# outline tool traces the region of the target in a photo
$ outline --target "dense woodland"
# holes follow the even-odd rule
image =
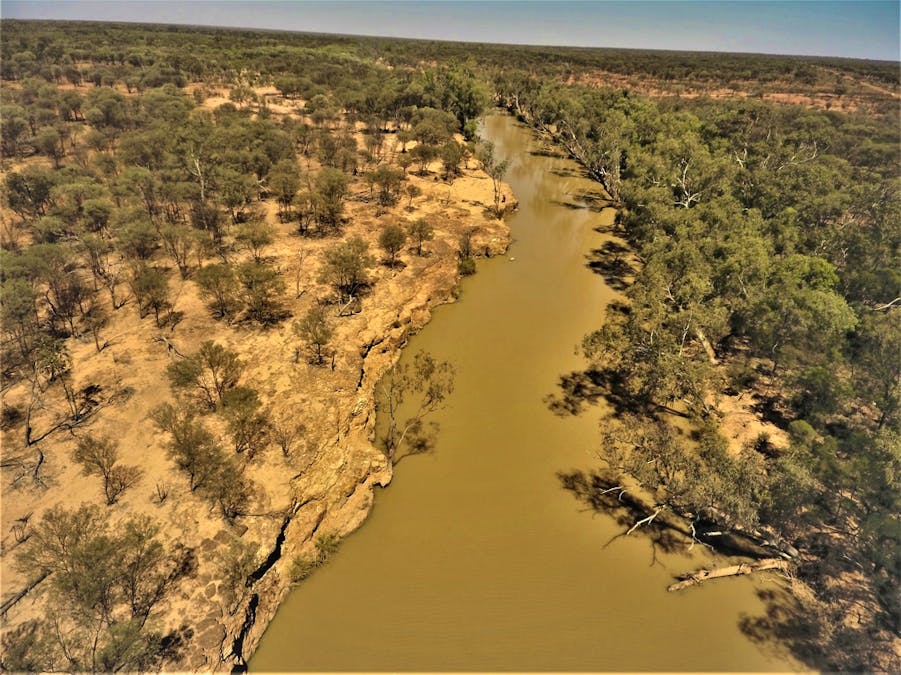
[[[788,559],[811,594],[799,594],[798,607],[747,624],[751,636],[784,638],[807,663],[831,669],[890,668],[901,627],[898,595],[901,446],[901,326],[901,191],[898,99],[884,94],[863,113],[838,113],[748,99],[649,98],[620,87],[572,85],[573,75],[602,72],[711,87],[744,80],[767,86],[875,97],[868,85],[899,91],[899,65],[850,60],[493,46],[173,27],[6,21],[0,56],[4,214],[1,231],[4,388],[27,381],[31,404],[3,409],[3,422],[27,447],[89,419],[99,393],[73,387],[67,340],[89,337],[101,352],[110,316],[130,301],[155,326],[177,325],[171,288],[179,278],[197,285],[216,320],[262,329],[288,320],[282,300],[291,282],[266,260],[273,234],[261,211],[267,200],[301,237],[333,239],[322,277],[339,309],[357,303],[375,260],[362,239],[341,239],[342,218],[351,186],[385,207],[417,196],[405,176],[439,161],[444,179],[455,176],[467,154],[476,154],[495,183],[495,210],[503,168],[488,148],[458,143],[455,131],[474,142],[478,120],[494,99],[553,140],[585,166],[621,210],[616,225],[633,249],[601,251],[592,265],[623,286],[626,299],[582,345],[592,366],[584,375],[618,407],[602,436],[603,468],[577,486],[585,497],[612,509],[630,507],[647,528],[681,529],[705,545],[727,548],[723,530],[745,541],[742,552]],[[58,619],[25,624],[4,637],[3,668],[100,670],[151,668],[170,656],[181,638],[156,632],[147,618],[193,563],[188,552],[167,548],[150,521],[135,519],[114,533],[103,526],[96,506],[72,512],[53,510],[22,541],[21,566],[49,581]],[[170,442],[170,457],[190,485],[230,523],[242,517],[252,485],[240,471],[268,433],[287,453],[298,432],[268,421],[257,393],[243,384],[240,360],[213,341],[169,367],[174,400],[152,412],[153,421]],[[735,453],[719,432],[718,397],[746,392],[759,414],[787,432],[788,444],[764,437]],[[114,439],[83,435],[73,458],[100,481],[108,506],[134,483],[142,468],[118,463]],[[308,359],[325,368],[333,326],[326,312],[315,308],[293,324]],[[406,229],[386,227],[378,240],[390,267],[406,241],[421,250],[433,232],[420,220]],[[303,119],[275,116],[255,88],[268,84],[303,107]],[[49,392],[65,401],[66,413],[53,428],[34,427],[31,416]],[[389,158],[384,138],[390,133],[411,150]],[[200,104],[220,88],[231,100],[209,111]],[[471,272],[468,243],[460,241],[460,269]],[[691,433],[678,433],[672,416],[685,418]],[[352,137],[357,125],[364,131],[365,149]]]
[[[761,555],[778,555],[797,562],[799,575],[816,589],[818,601],[807,606],[807,634],[796,645],[801,655],[832,670],[881,668],[892,662],[901,613],[897,591],[899,565],[901,332],[899,328],[901,217],[898,120],[836,114],[746,101],[656,102],[617,90],[600,91],[543,83],[513,71],[498,76],[497,88],[506,105],[577,157],[622,208],[616,223],[635,250],[633,262],[613,245],[594,261],[608,276],[635,275],[625,292],[628,303],[614,306],[597,332],[587,335],[582,348],[594,365],[588,376],[620,404],[620,414],[603,433],[605,469],[581,489],[621,504],[622,488],[636,483],[649,489],[646,502],[632,504],[644,524],[673,513],[689,518],[691,533],[716,546],[723,542],[703,532],[737,531],[756,544]],[[758,412],[788,432],[788,447],[780,447],[764,436],[735,456],[718,430],[718,396],[742,391],[756,396]],[[673,411],[692,420],[693,434],[681,437],[668,420]],[[772,628],[799,636],[797,615]],[[844,619],[855,605],[861,611],[853,626]],[[825,641],[831,649],[816,654]]]

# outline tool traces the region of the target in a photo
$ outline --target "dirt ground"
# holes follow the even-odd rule
[[[435,305],[452,301],[458,280],[457,243],[460,234],[473,230],[474,250],[490,255],[503,253],[509,241],[509,227],[488,212],[493,200],[492,180],[471,159],[460,176],[451,182],[442,180],[437,163],[423,177],[408,171],[407,184],[421,188],[412,202],[403,194],[395,206],[378,208],[362,181],[352,184],[341,237],[307,238],[294,233],[295,224],[278,222],[276,204],[263,201],[267,220],[277,231],[276,241],[265,250],[265,258],[282,272],[287,287],[282,304],[291,317],[268,329],[213,320],[193,281],[181,279],[173,264],[168,276],[176,313],[181,317],[174,327],[157,328],[151,315],[141,319],[133,300],[113,313],[101,337],[110,344],[98,353],[89,334],[66,341],[73,361],[74,386],[97,385],[98,411],[88,422],[71,432],[55,432],[35,446],[25,447],[22,426],[5,431],[2,440],[2,588],[4,602],[28,582],[13,562],[22,535],[53,505],[74,508],[85,503],[104,504],[100,478],[84,475],[70,457],[78,438],[86,434],[111,436],[119,444],[121,464],[140,466],[144,474],[112,507],[103,506],[112,524],[142,513],[159,523],[165,543],[179,542],[195,551],[199,563],[195,574],[181,583],[152,622],[162,630],[189,625],[194,634],[181,658],[166,669],[211,671],[229,668],[234,664],[233,643],[242,632],[251,595],[260,596],[251,629],[243,637],[242,657],[249,655],[290,586],[288,570],[293,557],[315,551],[315,537],[327,532],[344,536],[362,523],[371,507],[373,488],[390,482],[392,469],[375,440],[374,386],[395,360],[408,337],[426,324]],[[303,425],[303,432],[287,456],[273,443],[245,465],[244,476],[253,483],[251,513],[230,527],[209,502],[189,489],[187,479],[166,455],[166,438],[147,416],[154,407],[173,398],[164,369],[178,354],[190,354],[211,339],[238,353],[247,367],[239,383],[257,390],[272,419]],[[358,235],[370,243],[370,252],[381,258],[377,235],[384,223],[402,224],[425,217],[436,231],[421,257],[408,245],[393,268],[379,262],[370,272],[371,287],[358,313],[338,317],[339,305],[329,305],[336,332],[330,344],[335,356],[322,366],[309,362],[291,324],[317,302],[331,297],[335,291],[319,281],[324,250],[340,239]],[[277,536],[286,518],[290,519],[277,563],[251,588],[225,588],[222,579],[228,548],[237,539],[252,543],[258,565],[275,549]],[[44,614],[42,598],[36,589],[10,608],[4,619],[5,630]],[[62,392],[51,386],[33,423],[36,435],[50,426],[63,409]],[[281,101],[272,89],[258,89],[276,115],[297,115],[302,101]],[[3,404],[17,406],[29,395],[21,381],[3,391]],[[227,443],[222,422],[212,413],[203,419]],[[38,450],[44,457],[37,481],[31,472]],[[228,99],[220,95],[204,101],[204,107],[216,107]],[[504,185],[507,205],[513,206],[513,193]],[[301,159],[303,170],[315,169],[314,163]]]

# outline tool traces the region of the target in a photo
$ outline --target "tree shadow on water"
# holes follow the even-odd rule
[[[568,201],[553,199],[551,199],[550,202],[556,206],[560,206],[572,210],[589,210],[590,206],[573,201]]]
[[[627,412],[645,412],[649,408],[626,390],[620,374],[609,368],[601,369],[590,367],[584,370],[577,370],[560,376],[558,384],[559,392],[546,395],[544,402],[555,415],[562,417],[580,415],[587,406],[596,405],[602,398],[613,406],[615,413],[620,414]]]
[[[625,291],[631,284],[625,278],[634,275],[635,269],[626,258],[629,251],[627,247],[615,241],[606,241],[602,247],[592,250],[587,256],[587,265],[591,270],[600,275],[611,288],[618,291]]]
[[[655,512],[655,506],[644,498],[637,489],[633,490],[622,485],[611,472],[601,470],[588,473],[580,470],[572,470],[568,472],[559,471],[557,475],[562,487],[569,492],[588,509],[596,513],[601,513],[613,518],[621,531],[605,543],[605,548],[618,539],[630,535],[629,531],[637,523]],[[656,564],[658,551],[665,554],[684,553],[691,542],[687,530],[677,521],[661,510],[656,517],[632,532],[637,536],[641,536],[651,544],[652,556],[649,566]]]
[[[434,451],[437,435],[440,428],[438,422],[433,422],[426,424],[421,422],[411,428],[404,443],[403,452],[399,452],[394,458],[394,465],[396,466],[403,460],[409,457],[418,455],[429,454]]]

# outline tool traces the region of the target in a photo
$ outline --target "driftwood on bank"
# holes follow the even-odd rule
[[[767,570],[780,570],[787,571],[790,567],[790,563],[786,560],[775,558],[769,558],[749,563],[742,563],[737,565],[713,569],[714,570],[701,569],[687,575],[680,581],[669,586],[667,590],[671,592],[680,590],[700,584],[711,579],[751,574],[755,572]]]

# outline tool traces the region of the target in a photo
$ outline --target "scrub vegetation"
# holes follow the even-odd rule
[[[317,40],[260,42],[260,35],[129,26],[3,22],[1,213],[3,398],[3,669],[97,671],[216,668],[245,661],[245,643],[259,638],[285,587],[302,576],[290,560],[318,565],[367,512],[374,484],[388,482],[396,454],[424,450],[423,418],[445,394],[434,394],[430,374],[392,378],[392,399],[430,397],[409,421],[392,408],[402,432],[381,450],[375,443],[376,383],[390,370],[407,336],[424,324],[433,305],[451,300],[459,278],[457,242],[462,235],[479,240],[479,253],[502,253],[508,234],[496,204],[499,183],[484,172],[474,142],[476,118],[491,104],[489,85],[462,64],[395,70],[365,54]],[[445,377],[449,367],[426,360]]]
[[[620,210],[616,226],[632,249],[596,251],[589,263],[624,294],[582,346],[591,367],[566,379],[554,409],[577,413],[589,388],[605,395],[617,411],[604,425],[597,470],[560,477],[596,509],[627,510],[632,532],[680,532],[694,543],[787,562],[794,597],[772,599],[773,611],[744,625],[752,638],[784,640],[804,662],[830,670],[897,669],[901,415],[899,72],[897,64],[835,59],[476,45],[164,26],[4,21],[0,58],[3,209],[0,213],[0,314],[2,318],[3,670],[219,669],[243,662],[287,586],[311,574],[364,515],[375,483],[388,481],[392,461],[429,448],[423,420],[453,391],[453,367],[422,353],[411,366],[394,366],[400,346],[485,251],[501,253],[508,237],[501,218],[513,202],[492,146],[477,141],[477,120],[493,103],[504,106],[580,161]],[[736,440],[725,431],[736,406],[773,425],[782,435]],[[374,406],[391,418],[381,452],[375,449]]]

